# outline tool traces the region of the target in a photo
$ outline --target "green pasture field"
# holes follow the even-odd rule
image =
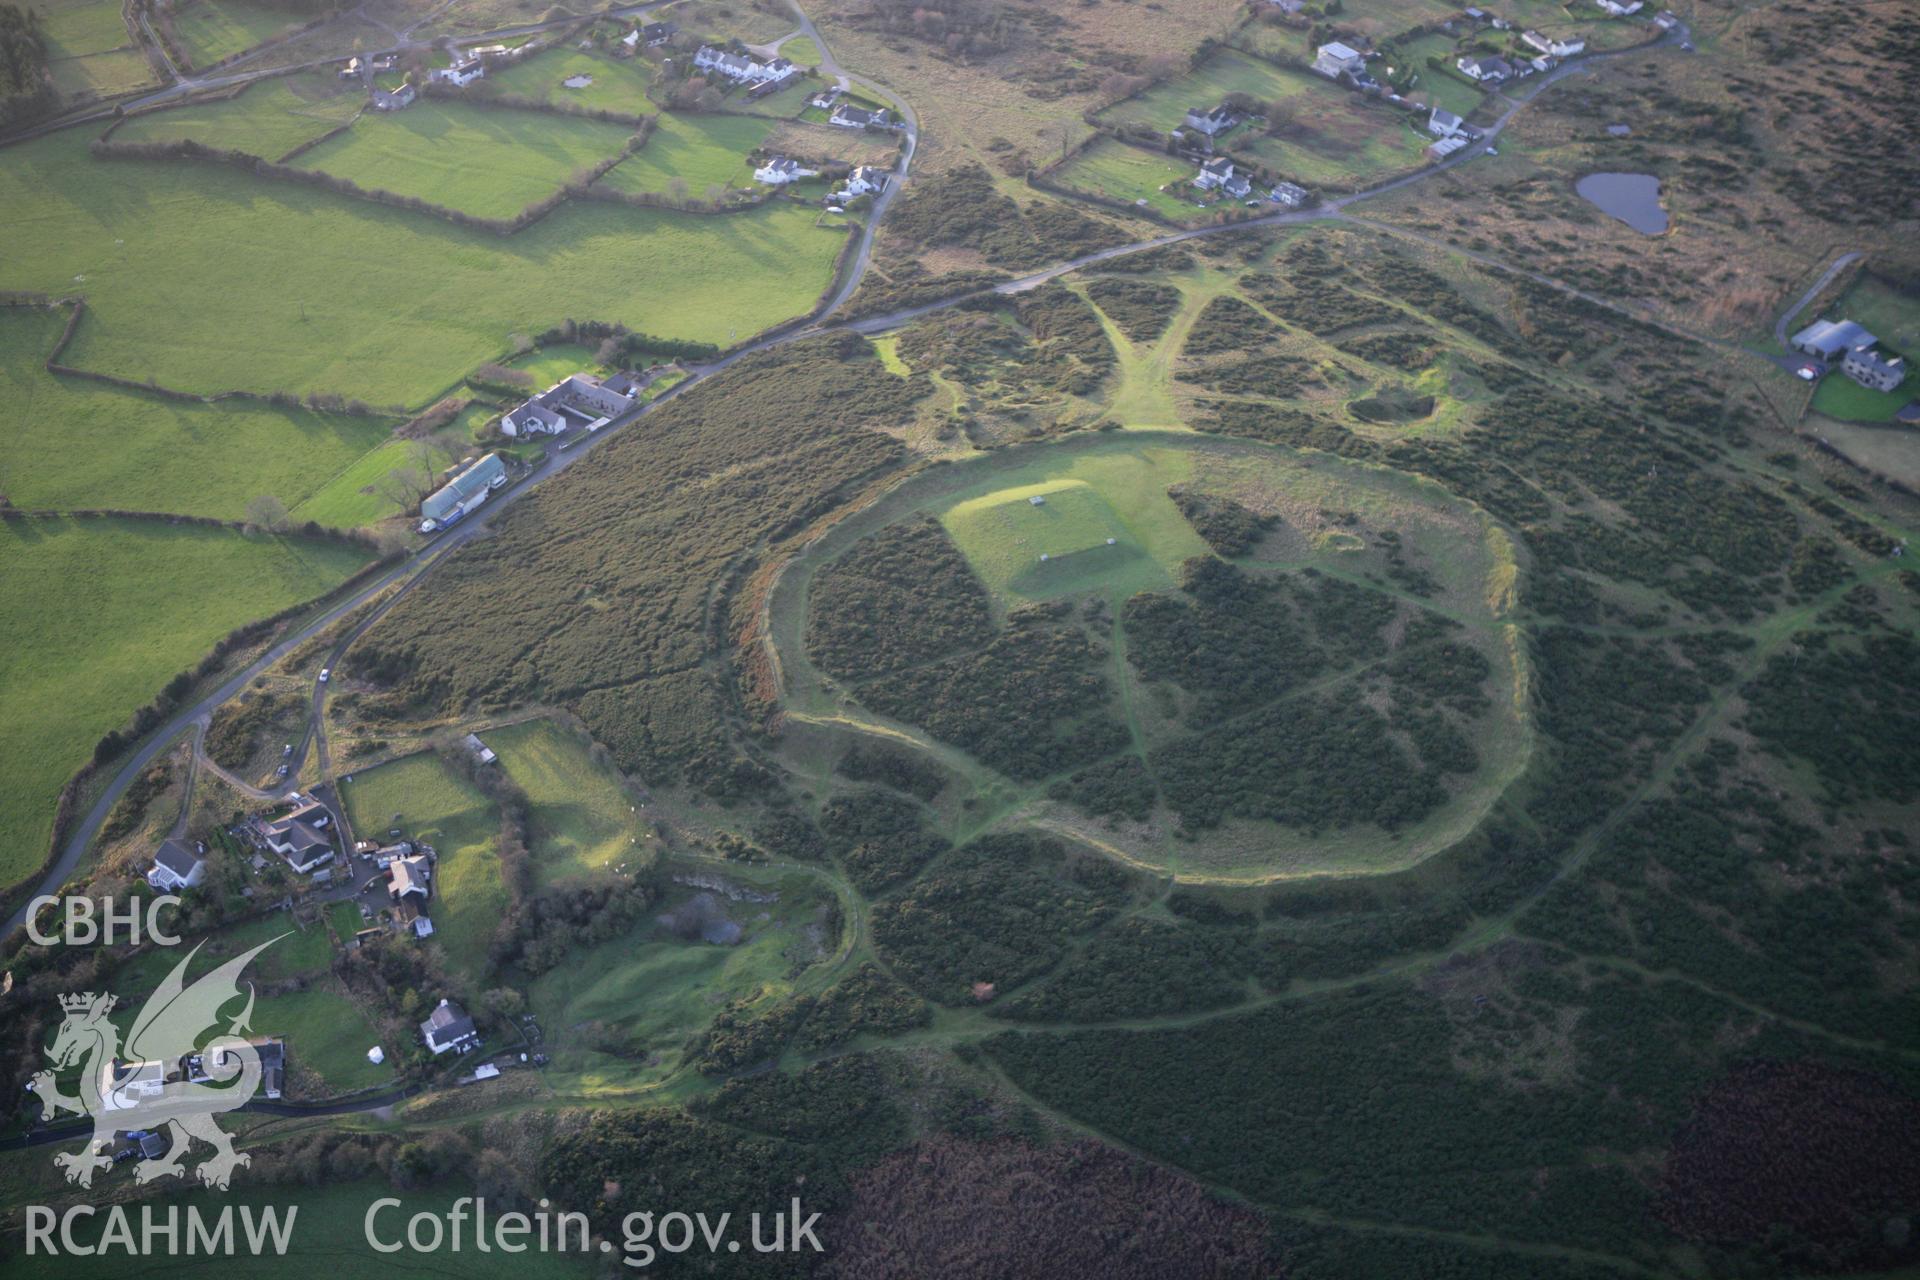
[[[600,182],[613,190],[640,193],[665,193],[675,178],[685,181],[688,196],[699,200],[713,183],[736,189],[753,185],[748,153],[761,145],[776,126],[764,118],[732,115],[677,116],[662,113],[659,124],[643,148],[614,167]]]
[[[430,911],[437,938],[454,966],[477,980],[486,970],[486,953],[494,929],[508,905],[495,844],[500,824],[491,803],[429,750],[355,774],[341,788],[357,838],[383,838],[390,828],[399,827],[406,836],[432,845],[438,856]]]
[[[653,115],[659,110],[645,94],[651,79],[652,64],[644,58],[616,59],[597,52],[569,48],[543,51],[496,72],[492,71],[476,86],[491,95],[508,95],[556,105],[568,104],[591,110],[607,110],[634,115]],[[591,83],[580,88],[568,87],[564,81],[583,75],[591,77]]]
[[[1121,449],[1089,451],[998,473],[938,510],[938,519],[1003,608],[1011,604],[1098,589],[1119,600],[1143,590],[1165,590],[1173,585],[1181,562],[1209,551],[1165,491],[1191,474],[1188,454],[1177,448],[1135,446]],[[1040,507],[1029,502],[1036,495],[1046,499]]]
[[[225,1207],[277,1210],[283,1223],[294,1210],[287,1254],[260,1258],[247,1253],[169,1256],[160,1252],[138,1259],[139,1276],[204,1280],[249,1280],[280,1273],[297,1274],[309,1268],[344,1277],[439,1274],[438,1268],[406,1264],[406,1256],[377,1253],[367,1241],[364,1219],[376,1201],[390,1197],[401,1203],[381,1209],[374,1228],[382,1243],[404,1242],[408,1219],[418,1213],[443,1216],[457,1198],[471,1193],[470,1187],[441,1186],[399,1191],[384,1181],[370,1180],[317,1186],[241,1185],[223,1193],[182,1187],[165,1195],[164,1204],[181,1206],[197,1208],[210,1223]],[[476,1250],[469,1235],[459,1257],[458,1272],[465,1280],[585,1280],[598,1264],[577,1253],[534,1250],[518,1253]],[[25,1257],[17,1241],[9,1240],[9,1271],[18,1280],[124,1280],[129,1273],[126,1256],[115,1249],[94,1255],[61,1252]],[[74,1237],[88,1245],[98,1242],[108,1225],[105,1213],[81,1219]],[[121,1166],[105,1176],[107,1186],[132,1180],[131,1166]],[[256,1148],[255,1160],[273,1161],[273,1152]],[[128,1206],[136,1225],[141,1209]],[[29,1157],[45,1162],[44,1150]]]
[[[389,434],[390,424],[376,419],[275,408],[258,402],[186,403],[46,371],[43,365],[65,323],[65,313],[36,308],[0,308],[0,424],[0,476],[13,505],[29,509],[112,509],[174,512],[239,519],[252,499],[270,493],[292,508],[310,495],[328,472],[341,468]]]
[[[251,85],[237,99],[198,103],[133,116],[113,135],[116,141],[137,142],[191,140],[216,149],[235,149],[272,160],[352,119],[365,103],[362,95],[327,74],[275,78]]]
[[[175,11],[173,19],[175,35],[195,67],[206,67],[301,26],[302,22],[292,11],[251,4],[243,0],[193,0]]]
[[[792,991],[799,958],[814,953],[807,931],[822,902],[809,878],[789,875],[777,884],[777,903],[724,902],[728,917],[744,928],[742,940],[734,946],[683,940],[658,922],[658,916],[695,896],[696,889],[678,888],[657,905],[654,916],[626,936],[571,955],[566,965],[537,979],[529,992],[529,1006],[543,1028],[553,1063],[547,1074],[556,1089],[564,1091],[569,1077],[577,1093],[590,1096],[657,1084],[681,1069],[688,1040],[709,1025],[720,1008],[733,1000],[784,996]]]
[[[1103,138],[1084,149],[1052,176],[1066,186],[1131,204],[1144,199],[1153,210],[1175,221],[1188,221],[1203,213],[1192,197],[1199,195],[1190,185],[1196,171],[1196,166],[1164,154]],[[1176,184],[1177,192],[1162,191],[1167,184]]]
[[[844,235],[816,228],[814,211],[781,201],[749,213],[705,217],[584,202],[570,205],[518,235],[504,237],[322,191],[257,179],[220,164],[91,160],[86,131],[69,130],[0,150],[0,288],[86,294],[90,316],[64,359],[71,364],[203,393],[231,388],[348,393],[382,405],[422,406],[480,363],[497,358],[513,333],[537,332],[570,316],[589,316],[672,337],[723,343],[808,311],[828,282]]]
[[[131,93],[156,83],[153,72],[144,55],[133,49],[119,49],[51,61],[49,68],[56,88],[71,100],[83,98],[107,98]]]
[[[1374,42],[1422,24],[1440,21],[1458,14],[1461,7],[1443,0],[1344,0],[1338,17],[1342,30],[1351,28]],[[1283,44],[1288,51],[1310,61],[1315,50],[1307,32],[1273,26],[1267,39],[1275,44],[1263,46],[1270,48]]]
[[[1898,411],[1920,394],[1920,383],[1909,373],[1904,382],[1892,392],[1883,392],[1860,385],[1836,369],[1821,379],[1810,405],[1813,411],[1838,420],[1858,422],[1890,422]]]
[[[260,995],[255,1006],[254,1023],[257,1033],[279,1035],[285,1038],[291,1063],[315,1070],[334,1093],[345,1093],[386,1084],[395,1077],[391,1062],[376,1065],[367,1060],[366,1051],[379,1042],[378,1034],[355,1003],[327,981],[302,991]]]
[[[1279,135],[1235,134],[1224,145],[1230,153],[1267,166],[1285,176],[1310,185],[1360,187],[1424,164],[1424,151],[1430,136],[1401,112],[1369,104],[1361,95],[1336,90],[1329,84],[1327,95],[1315,101],[1311,111],[1301,110]]]
[[[1198,69],[1101,112],[1107,123],[1144,123],[1164,133],[1182,125],[1188,108],[1215,106],[1230,93],[1244,93],[1267,102],[1295,97],[1316,89],[1310,74],[1292,71],[1233,50],[1225,50],[1212,56]],[[1236,149],[1241,132],[1227,134],[1222,146],[1229,151]],[[1329,83],[1324,86],[1329,94],[1341,92]]]
[[[39,16],[54,85],[62,94],[106,96],[122,93],[154,82],[154,75],[145,57],[136,49],[122,17],[121,5],[114,0],[49,0],[29,6]]]
[[[314,521],[332,528],[355,528],[405,513],[402,508],[384,495],[366,491],[380,484],[393,469],[415,467],[417,459],[417,441],[386,439],[325,480],[308,498],[289,511],[292,519],[298,522]],[[451,450],[434,445],[435,471],[456,460]]]
[[[321,594],[367,562],[367,552],[335,544],[242,535],[233,531],[132,520],[14,520],[0,523],[0,632],[9,638],[0,655],[0,688],[6,691],[7,712],[0,723],[0,882],[15,883],[39,866],[46,854],[56,797],[69,776],[88,760],[97,739],[153,697],[173,675],[197,662],[218,638],[238,625]]]
[[[498,765],[527,795],[531,803],[532,835],[530,842],[538,880],[544,886],[582,873],[653,860],[643,836],[643,821],[612,767],[598,764],[591,757],[588,741],[549,721],[539,720],[485,732],[484,742],[499,755]]]
[[[417,197],[481,217],[508,218],[559,189],[570,176],[618,153],[631,131],[622,125],[427,99],[402,112],[368,113],[351,130],[298,157],[298,166],[347,178],[360,185]]]

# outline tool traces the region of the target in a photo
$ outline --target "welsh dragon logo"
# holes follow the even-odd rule
[[[52,1068],[34,1075],[33,1086],[49,1118],[62,1110],[92,1117],[94,1131],[85,1148],[54,1157],[69,1182],[90,1187],[94,1173],[114,1163],[106,1153],[118,1132],[167,1130],[172,1143],[163,1157],[141,1160],[134,1170],[138,1183],[183,1174],[191,1139],[198,1138],[215,1149],[194,1171],[201,1183],[225,1190],[235,1169],[251,1162],[215,1123],[216,1114],[236,1109],[253,1097],[262,1078],[258,1049],[246,1039],[254,1002],[251,983],[241,992],[240,976],[248,964],[277,937],[248,951],[188,985],[184,976],[200,946],[179,962],[138,1011],[122,1048],[119,1033],[109,1016],[118,1003],[112,994],[78,993],[60,997],[65,1016],[47,1053]],[[218,1026],[221,1009],[245,993],[246,1005],[223,1032],[200,1044],[201,1035]],[[81,1064],[77,1098],[61,1093],[55,1074]]]

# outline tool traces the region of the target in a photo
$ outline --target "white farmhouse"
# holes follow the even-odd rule
[[[755,181],[768,185],[780,186],[808,177],[817,176],[818,170],[805,168],[797,161],[787,157],[771,157],[754,171]]]
[[[471,57],[455,62],[447,68],[437,68],[430,73],[433,82],[463,87],[485,76],[485,65],[479,57]]]
[[[577,373],[557,383],[504,416],[501,423],[502,433],[511,438],[562,434],[576,424],[585,426],[604,425],[605,421],[630,409],[634,402],[632,397],[618,393],[590,374]]]

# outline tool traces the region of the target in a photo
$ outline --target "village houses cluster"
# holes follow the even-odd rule
[[[291,791],[282,804],[243,820],[229,833],[252,851],[249,863],[256,876],[264,872],[273,858],[306,882],[306,896],[317,902],[353,902],[368,926],[358,931],[349,945],[358,946],[392,932],[424,940],[434,933],[431,913],[438,856],[432,845],[403,837],[398,828],[385,832],[386,843],[368,839],[352,840],[338,809],[321,794],[305,794]],[[210,854],[205,843],[169,838],[160,844],[144,878],[160,892],[185,893],[205,885]],[[450,1051],[466,1055],[481,1042],[472,1018],[454,1002],[443,998],[420,1028],[423,1045],[435,1056]],[[207,1079],[198,1054],[173,1063],[122,1063],[113,1089],[131,1098],[142,1089],[157,1089],[167,1081]],[[253,1039],[260,1053],[265,1097],[280,1098],[287,1048],[278,1036]],[[462,744],[479,768],[496,764],[498,756],[475,734],[467,734]],[[385,1049],[375,1045],[366,1054],[375,1065],[385,1061]],[[472,1079],[499,1073],[482,1067]]]

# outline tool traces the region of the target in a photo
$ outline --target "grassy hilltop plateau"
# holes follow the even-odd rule
[[[609,9],[518,0],[0,0],[0,893],[10,917],[0,972],[0,1266],[9,1276],[254,1275],[292,1265],[348,1276],[1200,1277],[1729,1280],[1920,1273],[1920,514],[1920,9],[1908,2],[1499,0],[669,0]],[[457,1252],[405,1237],[467,1196],[499,1214],[574,1214],[572,1247]],[[224,1033],[251,1037],[263,1081],[247,1106],[189,1125],[117,1088],[215,1097]],[[263,946],[226,1002],[158,1049],[148,1020],[172,992]],[[233,1257],[117,1239],[142,1214],[237,1215]],[[159,897],[164,938],[60,934],[62,915]],[[257,1257],[239,1222],[297,1207],[284,1257]],[[733,1214],[731,1237],[635,1233],[671,1213]],[[818,1214],[764,1252],[748,1220]],[[51,1106],[106,1085],[97,1124]]]

